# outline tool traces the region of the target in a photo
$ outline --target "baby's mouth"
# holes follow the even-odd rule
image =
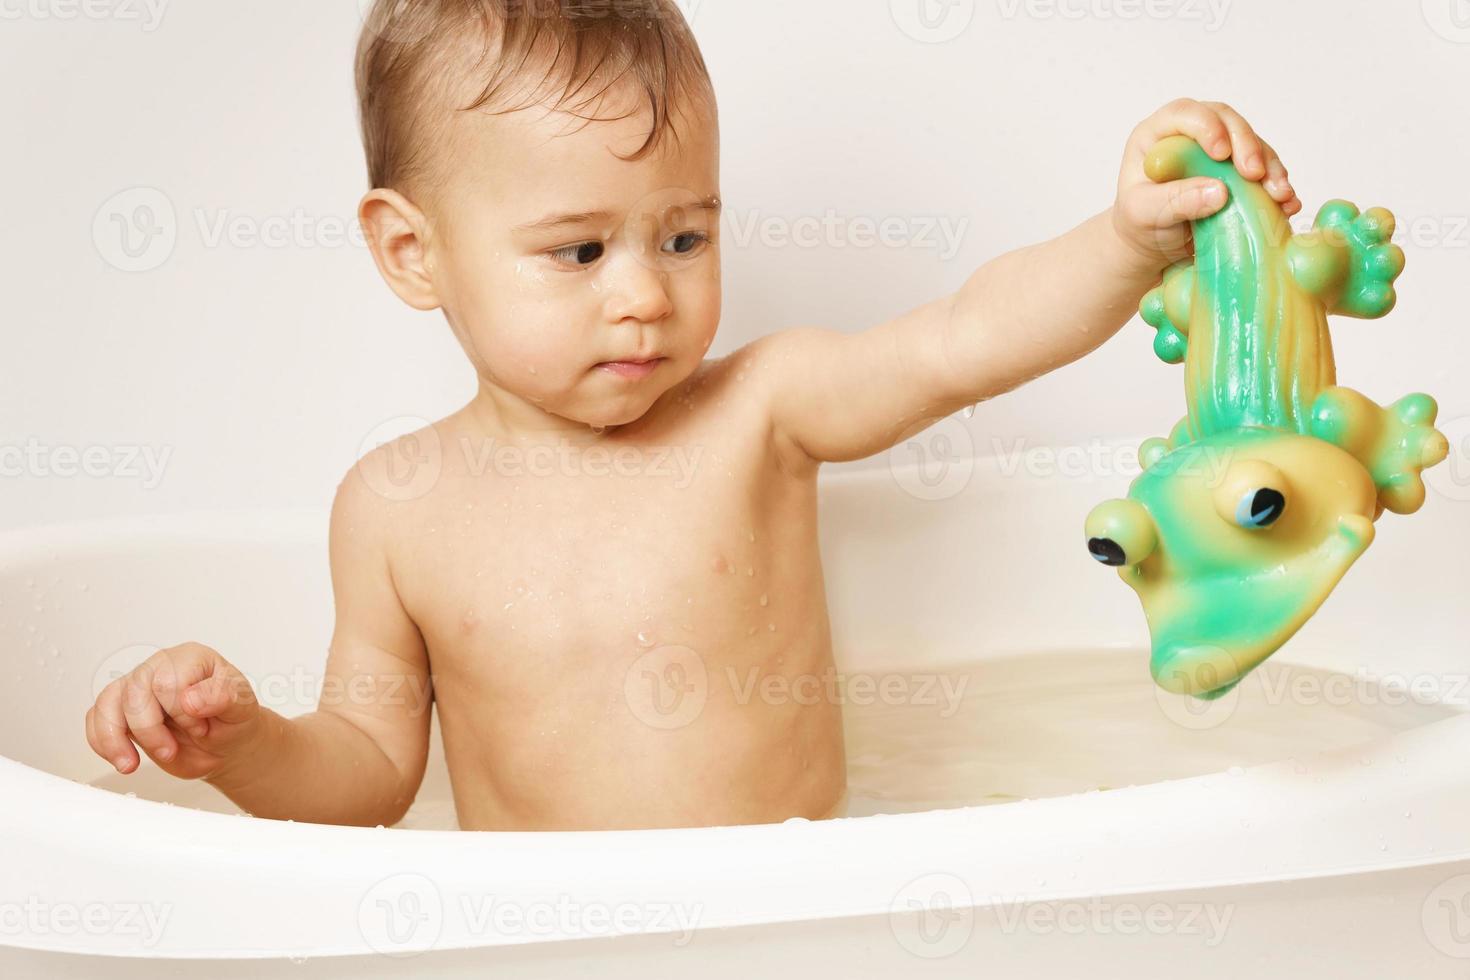
[[[646,359],[603,362],[595,366],[599,369],[623,378],[638,379],[646,377],[653,373],[657,368],[666,359],[662,357],[654,357]]]

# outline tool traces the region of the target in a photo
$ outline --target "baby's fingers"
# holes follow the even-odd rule
[[[123,679],[123,712],[132,739],[157,762],[168,762],[178,754],[178,742],[165,723],[166,714],[154,690],[153,671],[145,664]]]
[[[226,724],[237,724],[250,720],[257,710],[257,703],[251,688],[237,672],[224,665],[217,672],[188,688],[183,692],[181,703],[187,714],[181,723],[187,723],[188,719],[207,719],[214,718]]]
[[[128,734],[128,727],[123,708],[123,686],[125,679],[119,679],[111,683],[102,691],[88,716],[88,730],[89,742],[97,753],[107,760],[122,774],[135,770],[141,760]]]
[[[1128,207],[1130,220],[1138,227],[1151,230],[1165,230],[1216,213],[1227,201],[1227,192],[1224,183],[1213,178],[1191,178],[1141,187],[1136,190]]]
[[[1182,134],[1193,138],[1213,159],[1224,159],[1230,155],[1232,148],[1230,133],[1219,113],[1203,103],[1193,99],[1181,98],[1168,104],[1135,128],[1131,140],[1139,159],[1159,141],[1171,135]]]
[[[1289,216],[1301,210],[1302,206],[1288,178],[1288,172],[1276,152],[1267,144],[1262,142],[1266,155],[1266,176],[1262,184],[1272,198],[1282,205],[1284,211]]]
[[[1242,115],[1229,105],[1221,102],[1209,102],[1205,104],[1219,115],[1230,135],[1233,161],[1241,174],[1251,180],[1260,180],[1267,175],[1267,153],[1265,145]]]

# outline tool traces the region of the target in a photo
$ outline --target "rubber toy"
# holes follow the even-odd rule
[[[1230,161],[1214,161],[1188,136],[1171,136],[1159,142],[1146,158],[1146,174],[1156,182],[1203,176],[1222,179],[1229,195],[1224,209],[1192,224],[1194,257],[1173,265],[1140,305],[1143,320],[1156,330],[1154,350],[1165,363],[1183,364],[1188,414],[1166,439],[1148,439],[1139,450],[1143,468],[1125,498],[1103,502],[1086,518],[1087,549],[1098,562],[1114,567],[1141,600],[1151,637],[1151,675],[1166,690],[1210,701],[1223,695],[1279,648],[1310,618],[1374,538],[1375,523],[1385,510],[1405,515],[1421,508],[1427,494],[1420,472],[1447,457],[1448,440],[1434,428],[1437,404],[1428,394],[1410,394],[1385,408],[1337,383],[1327,317],[1379,318],[1392,310],[1405,254],[1390,241],[1395,223],[1389,211],[1332,200],[1322,207],[1310,232],[1295,235],[1279,205],[1256,183],[1243,178]]]

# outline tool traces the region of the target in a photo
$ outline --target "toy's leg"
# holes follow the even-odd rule
[[[1172,265],[1165,273],[1163,283],[1148,293],[1140,304],[1140,312],[1145,322],[1157,330],[1153,348],[1159,358],[1167,363],[1175,364],[1183,361],[1187,348],[1187,334],[1190,312],[1190,299],[1194,281],[1194,269],[1191,259]]]
[[[1287,246],[1288,261],[1294,277],[1300,286],[1320,299],[1329,312],[1360,318],[1378,318],[1389,312],[1397,301],[1393,283],[1404,268],[1404,252],[1391,242],[1396,220],[1388,210],[1377,206],[1361,214],[1352,203],[1336,199],[1324,205],[1317,215],[1312,232],[1292,237]]]
[[[1421,471],[1446,459],[1449,449],[1447,438],[1434,427],[1438,406],[1433,398],[1423,393],[1409,394],[1385,409],[1352,389],[1336,386],[1322,390],[1313,405],[1311,434],[1337,445],[1358,459],[1368,471],[1377,486],[1380,506],[1399,514],[1413,513],[1423,504],[1426,493]]]
[[[1171,451],[1190,441],[1188,430],[1188,417],[1179,420],[1168,438],[1149,438],[1140,445],[1139,456],[1143,469],[1147,470]]]

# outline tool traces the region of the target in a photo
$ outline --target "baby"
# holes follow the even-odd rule
[[[257,817],[371,826],[400,820],[425,774],[432,704],[437,706],[460,827],[486,830],[656,828],[755,823],[840,814],[847,784],[838,698],[760,697],[761,680],[830,677],[834,665],[818,545],[817,476],[822,463],[873,456],[957,411],[1082,357],[1121,329],[1168,265],[1189,253],[1189,222],[1223,206],[1224,185],[1204,178],[1154,185],[1142,171],[1147,149],[1180,132],[1260,181],[1290,215],[1301,209],[1277,157],[1236,111],[1221,103],[1175,100],[1140,124],[1127,141],[1115,203],[1057,239],[995,258],[955,292],[857,334],[811,326],[775,331],[720,359],[706,359],[722,314],[717,104],[697,45],[673,0],[379,0],[363,33],[356,69],[371,187],[358,212],[379,270],[392,290],[415,310],[442,310],[479,380],[473,400],[445,419],[366,454],[339,485],[330,525],[330,560],[337,615],[318,710],[290,720],[258,704],[247,679],[218,652],[195,643],[164,650],[105,688],[85,717],[88,744],[122,774],[137,770],[140,750],[174,777],[205,780]]]

